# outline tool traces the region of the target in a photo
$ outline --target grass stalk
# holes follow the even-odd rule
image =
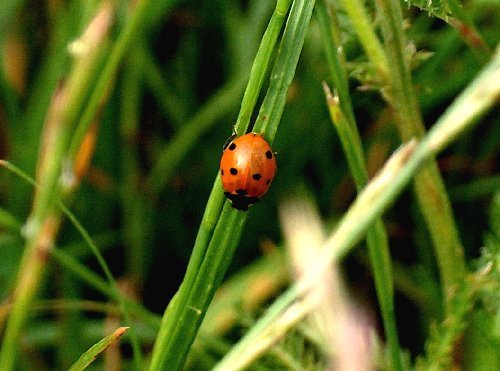
[[[372,20],[369,19],[367,10],[362,0],[341,0],[342,7],[343,7],[350,19],[362,45],[367,55],[368,59],[372,62],[380,76],[380,81],[386,81],[389,68],[386,54],[378,38],[374,28]]]
[[[57,213],[52,214],[47,220],[54,224],[47,223],[52,238],[44,240],[45,244],[53,244],[53,235],[55,232],[54,228],[59,226],[61,212],[66,216],[78,231],[96,258],[112,289],[107,288],[105,284],[101,282],[98,276],[80,266],[76,263],[71,264],[71,260],[62,252],[56,253],[52,245],[48,249],[46,245],[44,250],[37,250],[45,254],[42,256],[46,261],[49,254],[57,256],[61,260],[67,263],[80,277],[94,285],[95,288],[107,294],[116,299],[119,304],[126,323],[131,324],[129,312],[125,304],[126,299],[122,295],[118,287],[104,258],[88,233],[76,218],[70,210],[65,207],[63,203],[59,201],[57,204]],[[4,167],[33,186],[39,189],[40,185],[26,173],[12,164],[4,160],[0,160],[0,166]],[[141,369],[142,359],[138,338],[135,332],[131,331],[131,341],[134,352],[134,361],[136,369]],[[25,303],[31,302],[35,288],[28,274],[27,279],[28,283],[23,283],[27,290],[32,290],[25,293],[21,298],[28,297],[29,301],[25,301]],[[15,352],[11,355],[6,350],[5,367],[13,367],[13,363],[15,359]],[[35,263],[45,263],[38,257],[33,258],[34,263],[28,262],[36,269],[40,269]],[[2,346],[2,352],[15,344],[9,344],[5,345],[6,337]],[[17,317],[13,317],[15,321],[13,327],[22,325]],[[12,312],[15,312],[16,300],[12,307]],[[30,256],[25,253],[24,258]],[[26,275],[21,277],[18,281],[23,279]],[[136,310],[143,312],[139,309],[135,306]],[[18,282],[18,288],[22,286]],[[27,296],[31,294],[31,299]],[[1,358],[0,362],[4,362]]]
[[[118,341],[123,334],[128,330],[128,327],[120,327],[111,335],[107,336],[97,343],[92,346],[91,348],[81,355],[81,357],[70,367],[69,371],[82,371],[86,369],[96,358],[110,346],[114,343]]]
[[[124,239],[127,245],[126,270],[128,277],[140,288],[143,284],[139,281],[143,277],[144,269],[145,254],[150,248],[147,244],[151,224],[145,214],[148,214],[147,210],[152,208],[151,202],[146,201],[143,192],[139,189],[140,179],[139,160],[137,150],[139,124],[140,98],[140,73],[136,67],[137,63],[136,52],[131,52],[130,57],[133,62],[124,66],[121,99],[120,122],[120,128],[122,143],[122,178],[120,190],[121,204],[123,209]]]
[[[25,254],[22,259],[30,259],[27,263],[21,262],[21,267],[27,267],[40,277],[49,254],[54,255],[67,264],[75,273],[98,289],[114,298],[119,304],[126,323],[131,324],[129,312],[125,303],[126,299],[122,295],[114,278],[104,258],[90,236],[73,214],[62,202],[57,202],[57,212],[52,213],[47,219],[46,235],[42,235],[42,244],[38,243],[36,252],[44,255]],[[61,214],[65,215],[76,228],[96,258],[111,286],[111,290],[94,274],[88,270],[84,269],[76,263],[71,264],[71,259],[62,252],[54,252],[53,244],[55,235],[61,220]],[[18,305],[30,303],[35,293],[37,282],[31,279],[30,276],[22,275],[20,270],[18,282],[18,287],[22,287],[22,293],[19,297],[25,301]],[[6,161],[0,159],[0,166],[4,167],[38,189],[40,185],[27,174],[17,167]],[[134,352],[134,361],[136,369],[141,369],[142,359],[138,338],[135,330],[130,332],[131,341]],[[13,367],[15,359],[15,353],[12,348],[15,344],[6,343],[7,333],[1,350],[6,346],[5,367]],[[26,312],[15,312],[17,300],[15,300],[11,310],[15,314],[12,329],[19,331],[22,324],[21,320],[26,318],[19,318],[21,314],[26,316]],[[131,303],[135,310],[144,313],[140,306]],[[22,279],[27,282],[19,283]],[[7,351],[11,349],[12,355]]]
[[[279,48],[274,67],[271,72],[270,84],[268,91],[260,109],[259,114],[252,130],[263,134],[271,144],[276,133],[281,115],[283,111],[289,86],[295,74],[296,67],[304,41],[305,36],[309,23],[315,1],[310,1],[310,3],[305,5],[298,1],[294,1],[286,25],[283,38]]]
[[[200,135],[227,113],[236,103],[239,95],[244,88],[247,77],[243,76],[232,81],[218,91],[181,129],[171,140],[159,156],[147,181],[148,186],[155,195],[168,183],[177,165]],[[234,128],[240,133],[246,132],[253,111],[266,74],[270,59],[276,46],[276,42],[292,0],[279,0],[277,4],[263,37],[254,62],[241,104],[240,112]]]
[[[493,59],[478,76],[438,120],[426,136],[415,147],[414,143],[404,151],[395,154],[374,180],[369,183],[361,193],[337,226],[335,231],[327,241],[325,253],[317,259],[317,269],[310,270],[319,274],[333,262],[338,261],[351,251],[355,243],[361,239],[372,224],[390,205],[415,176],[415,172],[433,158],[460,135],[478,122],[479,116],[493,106],[500,96],[500,48],[498,48]],[[295,284],[283,293],[268,309],[265,313],[221,361],[218,365],[229,364],[244,355],[249,347],[279,318],[282,313],[307,290],[308,283],[316,282],[313,276]]]
[[[441,277],[443,295],[446,302],[454,285],[462,280],[466,272],[464,253],[455,223],[449,199],[446,193],[443,181],[440,175],[436,162],[431,160],[415,177],[414,188],[418,201],[432,240]],[[394,67],[390,69],[388,97],[390,103],[394,109],[396,124],[402,141],[406,142],[414,138],[420,138],[425,134],[425,130],[420,112],[413,89],[409,67],[405,52],[406,43],[402,27],[403,23],[401,6],[398,0],[377,0],[376,4],[380,16],[385,45],[388,56],[393,62]]]
[[[283,26],[287,14],[293,0],[278,0],[274,11],[272,15],[268,26],[263,36],[250,73],[250,77],[241,103],[241,107],[235,127],[236,131],[241,134],[246,132],[258,98],[265,76],[270,64],[272,54],[277,45],[277,40]]]
[[[116,41],[102,70],[86,105],[73,137],[70,148],[69,153],[74,155],[78,150],[83,139],[94,119],[96,113],[103,99],[113,82],[119,66],[130,47],[137,38],[146,23],[145,21],[150,15],[150,9],[155,2],[148,0],[139,0],[135,5],[130,18]],[[163,12],[167,12],[173,4],[175,0],[164,0]]]
[[[12,143],[16,146],[10,155],[10,160],[27,171],[30,175],[34,175],[36,162],[32,160],[36,158],[43,125],[53,96],[49,92],[56,91],[62,77],[62,72],[68,64],[69,57],[67,47],[70,40],[69,20],[64,17],[57,17],[48,42],[48,49],[41,65],[40,70],[33,84],[32,89],[20,122],[9,122],[9,133],[12,139]],[[18,187],[9,194],[9,202],[11,210],[15,210],[15,214],[26,216],[31,205],[31,194],[32,190],[28,184],[20,183]]]
[[[205,213],[209,213],[214,217],[208,225],[205,216],[200,228],[194,250],[183,284],[166,311],[160,332],[156,342],[151,365],[152,371],[167,366],[173,369],[181,367],[201,321],[216,288],[223,276],[240,238],[247,215],[231,208],[227,201],[224,206],[223,211],[219,216],[218,211],[222,205],[223,199],[219,176],[217,176]],[[296,1],[292,6],[273,70],[276,76],[285,76],[287,71],[294,71],[296,66],[314,3],[301,1]],[[262,83],[276,39],[270,37],[264,37],[256,57],[239,115],[237,130],[245,127],[245,120],[250,118],[249,112],[253,112],[253,108],[245,105],[250,104],[255,105],[259,89]],[[286,83],[277,78],[271,78],[270,86],[262,106],[270,112],[266,112],[263,107],[260,114],[269,118],[268,131],[268,139],[272,141],[278,124],[291,78],[287,77]],[[279,1],[273,15],[277,14],[283,24],[285,14],[283,6],[290,6],[290,1]],[[274,28],[279,25],[272,19],[268,27]],[[279,32],[266,31],[266,35],[273,35],[277,37]],[[278,63],[284,59],[281,53],[287,53],[286,63]],[[254,130],[265,130],[255,125]],[[211,237],[210,233],[215,225],[215,229]],[[216,245],[217,251],[213,251]],[[274,101],[275,105],[269,103]]]
[[[241,132],[245,131],[249,124],[250,118],[255,106],[265,75],[268,66],[286,15],[291,4],[291,0],[279,0],[265,32],[251,71],[249,80],[242,101],[240,112],[237,121],[236,128]],[[202,220],[197,236],[194,247],[181,288],[176,296],[173,300],[183,301],[188,289],[183,287],[194,281],[199,267],[202,261],[216,225],[225,199],[221,187],[220,176],[217,174]],[[172,324],[161,325],[167,328],[174,325]],[[171,317],[173,322],[176,316],[172,314]],[[157,339],[157,343],[162,341]]]
[[[340,31],[336,20],[330,17],[327,6],[324,1],[319,1],[316,7],[316,12],[324,44],[331,76],[335,86],[338,96],[333,97],[325,83],[324,87],[330,115],[338,134],[358,191],[361,192],[368,182],[368,173],[360,137],[355,120],[350,97],[344,54],[338,52],[343,49],[339,39]],[[382,315],[384,328],[390,351],[392,362],[393,370],[402,370],[401,351],[399,344],[394,308],[394,286],[392,274],[392,266],[387,235],[382,219],[377,219],[373,226],[367,233],[367,245],[374,274],[376,291]],[[368,28],[368,22],[365,20]]]
[[[46,260],[46,250],[47,246],[41,244],[42,240],[49,236],[46,235],[53,232],[50,231],[53,221],[52,219],[41,227],[41,232],[26,245],[26,250],[21,263],[18,278],[16,282],[16,288],[14,301],[11,310],[6,326],[0,356],[0,369],[8,371],[14,369],[18,346],[17,342],[22,328],[26,319],[32,301],[45,268]]]
[[[14,368],[17,349],[17,343],[20,333],[28,315],[31,301],[35,295],[43,275],[48,258],[48,253],[53,246],[61,221],[61,213],[57,206],[57,201],[63,192],[62,172],[66,154],[75,121],[82,105],[83,101],[99,56],[101,42],[106,34],[112,18],[109,5],[105,3],[75,45],[83,47],[82,52],[76,53],[73,67],[63,88],[56,92],[46,120],[44,133],[41,146],[42,150],[39,158],[37,175],[40,186],[36,192],[32,211],[26,226],[26,246],[18,273],[11,314],[7,322],[4,339],[0,353],[0,369],[8,371]]]

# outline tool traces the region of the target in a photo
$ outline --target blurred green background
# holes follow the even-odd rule
[[[160,316],[180,284],[217,171],[223,144],[232,131],[255,54],[275,3],[261,0],[235,1],[220,0],[208,2],[189,1],[157,2],[148,11],[147,21],[133,41],[109,90],[102,92],[102,105],[95,120],[97,127],[95,150],[84,180],[71,197],[70,207],[87,231],[94,237],[116,279],[149,310]],[[248,222],[227,277],[281,248],[282,239],[277,209],[280,201],[299,185],[310,190],[328,226],[333,226],[355,198],[356,192],[336,133],[330,120],[321,83],[330,82],[317,20],[313,17],[273,147],[278,153],[278,174],[264,200],[250,209]],[[0,157],[8,160],[34,177],[45,119],[53,95],[69,71],[72,60],[67,46],[83,32],[101,2],[93,0],[51,1],[0,0]],[[414,58],[413,80],[426,125],[430,127],[457,95],[478,73],[499,40],[499,7],[497,1],[475,0],[464,2],[465,9],[485,43],[479,47],[470,44],[456,28],[418,8],[403,5],[410,47],[422,53]],[[401,343],[414,356],[422,352],[429,322],[439,314],[440,308],[421,306],[425,302],[436,303],[440,294],[436,267],[428,234],[412,193],[407,190],[384,217],[395,262],[396,308]],[[468,261],[477,258],[490,224],[492,196],[500,187],[497,164],[500,138],[500,121],[497,109],[486,116],[476,130],[466,134],[437,158],[450,198]],[[22,369],[64,369],[103,334],[102,323],[111,314],[82,310],[56,309],[33,311],[23,339]],[[347,18],[340,12],[345,50],[352,74],[349,86],[371,176],[401,143],[384,100],[367,78],[366,58]],[[106,302],[108,298],[74,274],[66,265],[50,259],[36,303],[57,299],[67,303]],[[6,302],[14,286],[24,244],[22,236],[4,225],[0,227],[0,299]],[[0,206],[23,224],[30,213],[34,192],[32,185],[0,168]],[[353,293],[377,315],[375,294],[364,248],[359,248],[345,263],[346,276]],[[101,275],[96,261],[73,226],[65,220],[56,242],[58,248],[72,256],[87,267]],[[105,64],[111,46],[131,13],[129,1],[115,1],[116,17],[99,63]],[[140,334],[151,347],[153,332],[146,325]],[[125,359],[131,351],[124,345]],[[282,269],[286,269],[286,259],[281,259]]]

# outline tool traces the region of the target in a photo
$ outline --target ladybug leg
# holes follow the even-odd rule
[[[237,133],[233,131],[233,133],[225,142],[223,146],[223,152],[231,142],[237,137]],[[233,128],[234,130],[234,127]]]

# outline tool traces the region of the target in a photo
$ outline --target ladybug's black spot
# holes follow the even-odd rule
[[[248,192],[243,189],[239,189],[235,191],[237,192],[236,193],[239,195],[246,195],[247,193]]]
[[[252,178],[255,180],[260,180],[261,178],[261,174],[257,173],[253,174]]]
[[[230,168],[230,172],[232,175],[236,175],[238,174],[238,170],[235,168]]]
[[[224,171],[225,170],[221,169],[221,176],[224,176]]]
[[[236,144],[234,142],[230,144],[228,148],[230,150],[234,150],[236,148]]]
[[[272,153],[269,149],[268,151],[266,151],[265,155],[267,159],[272,159]]]
[[[269,185],[271,181],[271,179],[269,179],[266,181],[266,185]]]

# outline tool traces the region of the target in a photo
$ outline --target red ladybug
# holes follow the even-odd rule
[[[222,184],[226,197],[232,202],[232,206],[237,209],[243,211],[248,210],[248,206],[257,203],[268,190],[271,183],[276,173],[277,167],[275,156],[270,146],[260,133],[249,133],[237,138],[235,133],[230,137],[224,146],[223,153],[220,164],[220,169]]]

